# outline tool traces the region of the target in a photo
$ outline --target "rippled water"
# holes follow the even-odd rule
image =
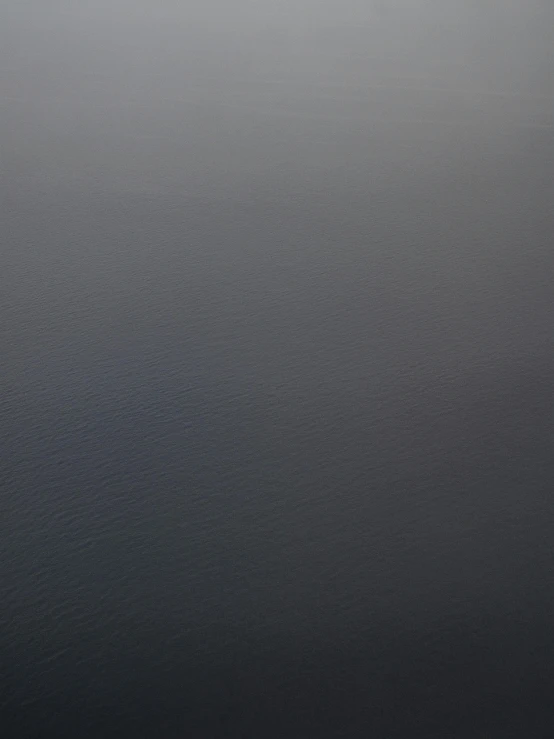
[[[358,24],[241,26],[241,20],[188,24],[178,5],[138,3],[134,11],[120,2],[77,12],[64,4],[6,6],[1,38],[3,208],[0,283],[1,336],[0,707],[6,737],[291,737],[332,736],[549,737],[554,651],[551,335],[551,214],[554,150],[546,4],[489,3],[487,12],[464,2],[444,4],[437,35],[432,20],[439,6],[418,1],[428,15],[416,22],[401,2]]]

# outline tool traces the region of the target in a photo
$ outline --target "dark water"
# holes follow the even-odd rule
[[[214,14],[118,1],[87,8],[63,3],[5,5],[1,36],[3,218],[0,281],[1,348],[0,709],[3,737],[490,737],[548,737],[554,735],[554,506],[552,496],[551,260],[554,144],[550,70],[551,8],[547,3],[380,3],[348,20],[328,3],[299,15]]]

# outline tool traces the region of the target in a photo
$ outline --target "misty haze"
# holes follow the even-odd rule
[[[74,0],[0,0],[0,156],[2,188],[0,299],[0,732],[5,739],[114,737],[302,739],[329,737],[543,739],[554,735],[554,607],[551,262],[554,155],[554,4],[546,0],[205,0]]]

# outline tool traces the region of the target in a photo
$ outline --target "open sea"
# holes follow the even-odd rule
[[[3,739],[324,739],[328,737],[400,739],[547,739],[554,736],[554,548],[552,250],[554,234],[554,4],[537,0],[435,0],[252,2],[99,1],[3,0],[0,13],[0,730]]]

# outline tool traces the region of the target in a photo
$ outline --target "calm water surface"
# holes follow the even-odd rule
[[[331,3],[271,13],[185,10],[167,0],[157,7],[120,1],[87,9],[62,3],[5,3],[1,33],[2,149],[0,572],[0,711],[5,737],[495,737],[548,737],[554,729],[550,702],[554,678],[551,327],[551,246],[554,142],[549,56],[552,13],[547,3],[384,2],[343,17]]]

